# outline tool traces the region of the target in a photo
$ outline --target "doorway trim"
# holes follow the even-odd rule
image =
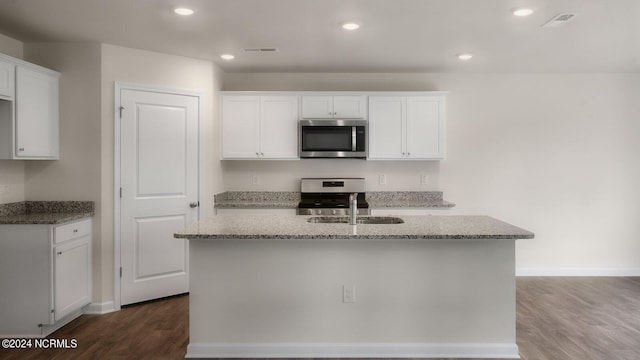
[[[120,108],[121,104],[120,94],[122,90],[131,90],[197,97],[198,102],[198,200],[202,205],[206,203],[204,195],[204,184],[205,180],[204,167],[204,127],[203,104],[203,93],[201,92],[190,90],[161,87],[114,81],[114,137],[113,196],[113,267],[113,308],[116,311],[121,309],[121,280],[120,276],[121,258],[120,250],[121,248],[121,238],[120,234],[121,226],[120,220],[121,210],[121,200],[120,196],[121,180],[121,138],[120,134],[121,128]],[[201,208],[198,212],[198,220],[203,220],[205,211]]]

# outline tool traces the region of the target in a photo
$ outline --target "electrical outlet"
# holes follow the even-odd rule
[[[379,181],[379,185],[386,185],[387,183],[387,179],[385,174],[380,174],[378,175]]]
[[[427,175],[421,175],[420,178],[420,184],[423,185],[428,185],[429,180],[429,176]]]
[[[252,178],[252,185],[260,185],[260,176],[258,175],[253,175]]]
[[[343,285],[343,303],[355,303],[356,299],[355,294],[355,285]]]

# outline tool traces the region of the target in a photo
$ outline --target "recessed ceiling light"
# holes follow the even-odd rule
[[[472,54],[468,53],[461,53],[463,54],[458,54],[457,57],[459,60],[466,61],[470,60],[473,56]]]
[[[228,54],[224,54],[220,56],[222,59],[227,60],[232,60],[236,57],[234,55]]]
[[[355,30],[359,28],[360,26],[359,24],[353,23],[346,23],[342,25],[342,28],[346,30]]]
[[[187,8],[180,7],[174,9],[174,12],[179,15],[186,16],[192,15],[194,14],[194,10]]]
[[[519,8],[512,11],[513,15],[521,17],[525,17],[530,15],[533,14],[534,10],[529,8]]]

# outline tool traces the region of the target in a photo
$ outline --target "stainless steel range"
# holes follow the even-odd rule
[[[369,205],[366,201],[365,196],[365,182],[364,178],[301,178],[301,200],[298,206],[297,215],[345,215],[349,214],[349,196],[357,192],[357,213],[360,215],[370,215]]]

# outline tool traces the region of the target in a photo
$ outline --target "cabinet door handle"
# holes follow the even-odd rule
[[[73,229],[73,233],[77,233],[78,231],[78,229]]]
[[[24,150],[26,149],[22,148],[17,149],[21,152],[26,151]]]
[[[57,254],[58,256],[59,254],[59,256],[63,254],[63,252],[62,251],[58,251]]]

